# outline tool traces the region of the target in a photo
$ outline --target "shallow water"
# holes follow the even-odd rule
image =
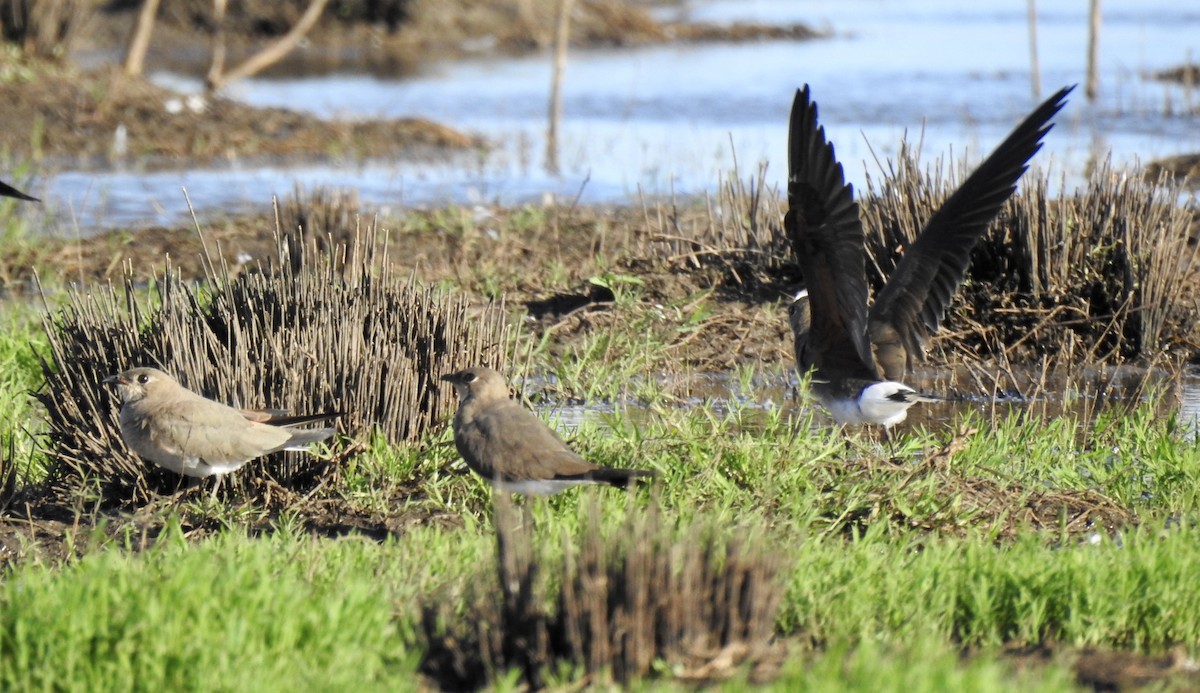
[[[71,235],[127,224],[176,223],[188,216],[182,188],[186,188],[200,216],[269,206],[272,195],[288,195],[298,183],[357,188],[368,208],[541,201],[547,194],[590,202],[627,202],[639,195],[696,194],[716,189],[719,177],[739,163],[744,177],[766,160],[770,183],[782,184],[787,113],[795,87],[810,82],[824,122],[852,181],[861,185],[870,159],[894,155],[902,136],[923,140],[924,161],[966,151],[975,162],[1032,108],[1025,3],[998,0],[963,3],[952,0],[725,0],[687,4],[691,18],[715,21],[805,22],[835,32],[832,39],[801,42],[780,41],[572,52],[567,69],[560,177],[548,175],[541,166],[550,63],[547,55],[515,59],[489,57],[434,65],[416,77],[388,80],[356,75],[280,80],[253,79],[233,85],[228,95],[254,105],[290,107],[333,118],[420,116],[484,135],[499,146],[492,154],[449,161],[380,161],[283,166],[231,165],[218,169],[137,170],[136,164],[114,172],[54,172],[32,187],[49,204],[33,213],[45,215],[48,232]],[[1178,110],[1190,98],[1182,88],[1144,80],[1143,73],[1174,67],[1188,60],[1200,42],[1200,6],[1171,0],[1107,0],[1101,43],[1101,99],[1089,106],[1078,89],[1036,160],[1077,185],[1090,161],[1110,155],[1119,165],[1200,150],[1200,117],[1163,114],[1167,100]],[[1084,79],[1087,3],[1041,3],[1038,30],[1043,94]],[[199,82],[159,73],[153,79],[174,88],[197,91]]]
[[[983,421],[1000,420],[1020,413],[1045,418],[1068,416],[1087,422],[1112,407],[1128,408],[1133,397],[1145,397],[1138,389],[1144,378],[1155,389],[1167,391],[1159,401],[1160,414],[1177,416],[1185,438],[1195,441],[1200,433],[1200,368],[1188,367],[1174,379],[1168,373],[1131,367],[1092,369],[1070,382],[1052,376],[1042,389],[972,389],[960,372],[956,386],[948,386],[946,375],[931,368],[915,375],[910,384],[923,391],[948,397],[946,402],[917,404],[910,410],[908,419],[897,427],[898,431],[919,428],[935,431],[945,430],[970,412]],[[801,425],[834,426],[835,422],[812,400],[798,396],[798,383],[793,370],[760,373],[748,382],[726,373],[703,374],[670,383],[670,391],[686,393],[674,405],[683,408],[707,406],[718,416],[737,411],[737,427],[753,429],[765,425],[770,417],[790,419]],[[607,427],[619,420],[624,425],[646,425],[654,416],[653,410],[632,398],[623,401],[568,404],[550,401],[537,406],[560,430],[573,431],[585,423]],[[525,385],[525,395],[537,398],[546,381],[533,379]],[[1020,376],[1037,377],[1027,373]]]

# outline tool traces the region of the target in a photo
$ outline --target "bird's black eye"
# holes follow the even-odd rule
[[[140,384],[144,384],[148,383],[150,379],[149,375],[145,374],[140,374],[137,378],[137,382]]]
[[[479,378],[473,373],[467,373],[463,378],[463,382],[468,383],[476,381]]]

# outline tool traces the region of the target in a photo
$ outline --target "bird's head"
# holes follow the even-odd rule
[[[464,402],[470,399],[485,401],[508,399],[509,394],[506,380],[501,374],[494,370],[484,367],[472,367],[450,374],[441,376],[441,380],[452,383],[459,398]]]
[[[157,392],[164,391],[177,387],[175,380],[165,373],[157,369],[146,367],[141,367],[128,370],[116,375],[105,378],[103,382],[107,384],[115,384],[122,403],[132,403]]]

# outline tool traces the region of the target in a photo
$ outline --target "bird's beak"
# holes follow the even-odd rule
[[[448,374],[440,376],[440,380],[451,383],[457,383],[457,372],[452,374]]]
[[[102,380],[102,384],[126,384],[119,375],[110,375]]]

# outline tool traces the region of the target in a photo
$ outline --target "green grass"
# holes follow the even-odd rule
[[[98,540],[83,558],[65,567],[32,563],[17,568],[0,586],[0,683],[4,689],[268,689],[407,688],[421,655],[415,604],[422,595],[460,593],[491,558],[490,533],[480,529],[449,532],[420,528],[383,545],[360,539],[320,540],[289,531],[286,522],[279,533],[253,539],[234,529],[199,543],[190,543],[170,528],[154,547],[138,553]],[[1002,691],[1016,680],[994,656],[1002,643],[1043,641],[1161,650],[1175,642],[1197,643],[1200,591],[1195,587],[1200,531],[1157,526],[1129,533],[1120,541],[1054,547],[1034,536],[1000,548],[981,538],[897,541],[878,531],[850,540],[807,536],[793,543],[786,604],[779,623],[781,632],[822,646],[817,652],[795,652],[782,681],[827,686],[839,682],[849,690],[878,690],[876,677],[889,679],[886,689],[953,690],[956,684]],[[580,514],[557,506],[539,511],[540,531],[551,536],[571,531]],[[1046,690],[1060,690],[1061,672],[1050,669],[1031,680]],[[983,654],[964,664],[954,654],[966,644]]]
[[[383,549],[362,541],[320,542],[285,532],[254,541],[234,531],[192,546],[173,530],[151,550],[136,554],[115,548],[94,552],[62,570],[41,566],[24,568],[4,582],[0,656],[8,665],[0,669],[0,686],[7,690],[61,689],[82,690],[309,690],[390,689],[402,680],[398,674],[412,671],[419,654],[403,634],[405,623],[392,617],[396,603],[415,597],[408,567],[419,540]]]
[[[932,538],[898,540],[870,530],[851,542],[811,537],[795,548],[796,567],[789,577],[789,594],[779,627],[785,632],[801,633],[816,640],[838,643],[881,641],[896,645],[933,636],[939,641],[987,648],[1009,643],[1029,644],[1051,640],[1079,646],[1099,645],[1157,651],[1179,642],[1200,643],[1200,626],[1193,616],[1200,606],[1200,589],[1188,584],[1200,561],[1194,550],[1200,531],[1151,525],[1110,540],[1054,546],[1033,535],[1002,546],[977,536],[962,539]]]
[[[1021,670],[1002,654],[1003,647],[1046,642],[1161,653],[1181,644],[1194,654],[1200,640],[1200,450],[1149,402],[1093,419],[1016,417],[995,421],[969,414],[960,450],[942,462],[926,456],[950,440],[950,429],[907,431],[892,463],[879,442],[813,425],[808,408],[679,407],[628,380],[656,363],[652,348],[654,336],[636,342],[632,328],[621,333],[621,359],[576,353],[574,382],[598,384],[590,397],[635,391],[651,404],[649,412],[622,412],[586,422],[570,436],[572,445],[595,463],[655,469],[661,478],[653,494],[583,488],[534,504],[544,566],[562,561],[563,544],[581,536],[592,500],[599,502],[604,534],[620,533],[628,508],[643,509],[656,497],[664,520],[681,538],[692,522],[751,531],[785,559],[784,597],[775,628],[790,650],[773,690],[1074,690],[1069,662],[1061,659]],[[113,517],[71,539],[78,559],[40,558],[35,548],[0,575],[0,690],[298,690],[412,690],[422,653],[420,603],[437,598],[462,613],[473,590],[486,589],[494,573],[489,489],[479,478],[452,468],[457,456],[446,433],[424,445],[396,449],[376,440],[343,471],[341,495],[377,512],[454,517],[454,523],[411,523],[384,541],[311,537],[290,512],[273,519],[266,534],[247,533],[245,509],[208,508],[226,527],[203,540],[188,539],[173,518],[152,546],[140,550],[139,518]],[[35,354],[46,347],[35,310],[5,310],[0,349],[1,434],[25,440],[40,416],[25,393],[40,382]],[[1138,525],[1068,532],[1069,516],[1039,529],[1021,515],[1029,500],[1048,493],[1090,493],[1141,521]],[[735,374],[736,387],[745,392],[756,374],[745,368]],[[637,689],[685,689],[683,683],[639,682]],[[733,690],[751,687],[744,671],[723,685]],[[979,503],[978,488],[993,489],[989,506]],[[518,685],[511,673],[496,682],[501,690]],[[564,684],[577,672],[558,673]]]
[[[25,471],[26,476],[38,477],[42,467],[40,459],[37,455],[33,437],[43,430],[41,409],[28,394],[41,385],[41,374],[37,354],[47,354],[48,343],[41,326],[41,311],[31,303],[13,302],[0,310],[0,404],[0,454],[6,454],[10,448],[16,461]]]

